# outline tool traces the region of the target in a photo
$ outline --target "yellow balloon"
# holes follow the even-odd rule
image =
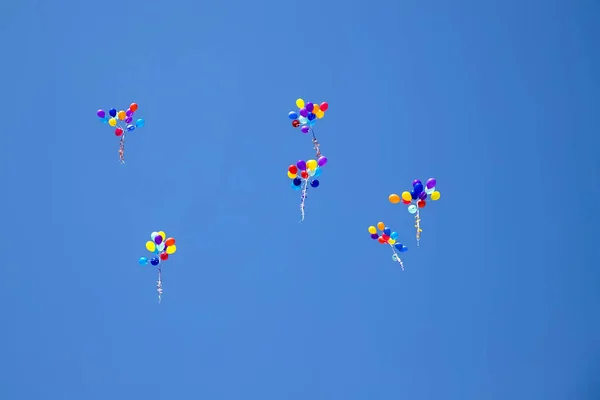
[[[292,174],[292,173],[288,171],[287,173],[288,177],[288,178],[293,179],[297,177],[297,174]]]
[[[153,252],[155,251],[156,247],[155,243],[152,241],[147,241],[146,243],[146,247],[148,251]]]
[[[394,245],[396,242],[396,240],[390,238],[388,241],[389,244]]]
[[[162,235],[162,241],[164,242],[166,239],[166,235],[164,231],[159,231],[158,233],[161,237]]]
[[[112,127],[116,126],[117,123],[115,118],[110,118],[108,122],[108,124]]]
[[[126,114],[125,111],[122,110],[118,112],[117,116],[119,120],[124,120],[126,118]]]
[[[440,196],[440,192],[438,191],[434,191],[431,195],[431,199],[434,201],[439,200]]]
[[[304,108],[305,104],[304,100],[300,98],[299,97],[296,101],[296,106],[300,109]]]
[[[377,227],[380,231],[383,231],[385,228],[385,224],[382,222],[378,222]]]
[[[176,245],[172,245],[172,246],[167,247],[166,253],[168,254],[172,254],[176,252]]]
[[[376,234],[376,230],[375,226],[369,226],[368,231],[371,234]]]
[[[316,113],[316,117],[319,119],[323,118],[325,114],[322,110],[318,110]]]
[[[411,195],[408,191],[404,191],[402,194],[402,199],[406,201],[410,201],[412,200],[412,196]]]
[[[318,165],[316,160],[312,159],[306,162],[307,168],[307,169],[316,170],[317,166]]]
[[[400,197],[396,194],[390,194],[389,196],[389,200],[392,204],[396,204],[400,201]]]

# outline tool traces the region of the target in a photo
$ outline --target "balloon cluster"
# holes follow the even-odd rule
[[[117,111],[116,109],[112,108],[109,110],[107,115],[105,111],[100,108],[97,112],[97,116],[101,119],[103,123],[108,123],[112,127],[116,127],[114,132],[116,136],[121,136],[126,131],[132,131],[145,125],[144,119],[137,119],[133,125],[133,116],[139,107],[136,103],[132,103],[126,111],[124,110]],[[118,121],[123,121],[125,125],[124,125]]]
[[[147,265],[148,261],[153,266],[158,266],[161,261],[166,261],[169,257],[169,255],[176,253],[175,238],[166,238],[165,232],[161,231],[159,232],[153,232],[151,235],[151,240],[146,242],[146,249],[155,254],[159,257],[154,256],[149,260],[145,257],[142,257],[138,260],[140,265]]]
[[[398,236],[397,232],[393,231],[382,222],[378,222],[377,227],[371,226],[367,229],[370,235],[373,240],[378,240],[379,243],[383,244],[387,244],[391,247],[393,252],[392,259],[400,264],[403,270],[404,268],[403,264],[396,251],[401,253],[405,252],[409,249],[401,243],[397,242]],[[379,229],[380,233],[377,233]]]
[[[326,165],[327,161],[327,157],[321,156],[318,161],[312,159],[308,161],[300,160],[294,165],[290,165],[288,168],[288,178],[292,179],[291,187],[296,190],[300,190],[303,182],[311,184],[309,185],[315,188],[319,186],[320,182],[317,178],[322,174],[322,167]]]
[[[302,133],[307,134],[314,125],[318,119],[323,118],[328,108],[328,103],[324,102],[319,105],[311,102],[305,103],[303,99],[300,98],[296,100],[296,105],[299,110],[289,112],[288,116],[292,121],[292,126],[295,128],[301,126]]]
[[[159,256],[158,257],[154,256],[149,260],[145,257],[141,257],[138,262],[141,266],[147,265],[149,261],[152,266],[156,266],[158,271],[157,289],[159,302],[160,303],[163,291],[162,286],[162,278],[161,261],[166,261],[170,255],[175,253],[177,249],[175,243],[175,239],[171,237],[167,239],[164,231],[152,232],[151,236],[151,240],[146,242],[146,246],[147,250]]]
[[[426,181],[425,187],[420,180],[413,180],[413,189],[410,191],[406,191],[402,192],[401,197],[396,194],[391,194],[389,197],[389,201],[394,204],[401,202],[408,205],[408,213],[415,214],[419,208],[423,209],[426,205],[426,200],[429,196],[432,201],[437,201],[440,197],[440,192],[435,190],[436,182],[435,178],[431,178]]]

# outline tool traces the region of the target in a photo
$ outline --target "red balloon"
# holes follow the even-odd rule
[[[163,261],[167,260],[169,256],[166,252],[165,253],[161,253],[160,255],[160,259]]]
[[[301,177],[305,179],[309,178],[308,177],[308,175],[307,171],[302,171],[301,173]]]
[[[122,128],[119,127],[115,129],[115,135],[117,136],[121,136],[123,133],[124,132]]]
[[[293,120],[292,122],[292,126],[295,128],[299,126],[300,124],[301,123],[297,120]]]
[[[420,200],[417,202],[417,206],[420,208],[424,208],[426,204],[426,201],[424,200]]]
[[[403,199],[402,202],[406,205],[410,205],[411,203],[410,199],[409,201]]]
[[[385,242],[386,242],[391,238],[387,235],[383,234],[381,237],[383,238]]]
[[[385,242],[383,238],[383,237],[380,236],[378,239],[379,243],[384,244]]]
[[[298,170],[297,166],[293,165],[290,165],[288,169],[288,171],[292,174],[296,174]]]
[[[327,111],[328,107],[328,103],[326,102],[324,102],[320,104],[319,109],[323,111],[323,112]]]

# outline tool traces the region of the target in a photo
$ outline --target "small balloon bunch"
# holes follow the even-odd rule
[[[133,115],[138,110],[138,106],[136,103],[132,103],[126,111],[124,110],[118,111],[112,107],[109,111],[107,116],[106,112],[102,109],[97,110],[97,115],[103,123],[108,123],[108,125],[115,128],[114,132],[117,137],[121,137],[119,152],[119,156],[121,163],[124,163],[124,153],[125,133],[132,131],[145,125],[144,119],[137,119],[133,124]]]
[[[300,207],[301,211],[301,222],[304,221],[305,213],[305,202],[307,195],[308,185],[314,188],[318,187],[320,183],[318,179],[322,172],[322,168],[327,164],[327,157],[322,156],[317,160],[312,159],[308,161],[300,160],[294,165],[290,165],[288,168],[288,178],[292,179],[291,187],[295,190],[302,190],[301,199],[301,203]]]
[[[159,255],[153,257],[149,260],[145,257],[141,257],[138,262],[140,265],[144,266],[148,264],[148,262],[153,266],[157,267],[158,273],[157,288],[159,303],[160,303],[163,291],[162,286],[162,276],[161,263],[167,260],[169,256],[175,253],[177,249],[175,243],[175,239],[171,237],[167,239],[164,231],[152,232],[151,236],[151,240],[146,242],[146,249],[152,253]]]
[[[402,253],[407,251],[409,249],[401,243],[397,242],[398,236],[397,232],[393,231],[382,222],[378,222],[377,227],[371,225],[368,229],[369,234],[373,240],[378,240],[379,243],[384,244],[388,244],[392,249],[393,254],[392,256],[392,260],[399,263],[403,271],[404,269],[404,265],[398,254],[398,252]],[[379,235],[377,230],[378,228],[380,233]]]
[[[415,222],[417,246],[419,245],[420,237],[422,230],[420,226],[420,210],[426,206],[426,199],[429,197],[433,201],[439,200],[440,196],[440,192],[435,190],[436,188],[436,179],[432,178],[427,180],[425,185],[419,180],[413,180],[413,189],[409,191],[403,191],[401,197],[396,194],[391,194],[389,197],[389,201],[394,204],[401,202],[404,204],[408,205],[408,212],[415,215]]]
[[[320,145],[317,141],[313,127],[318,119],[322,119],[329,107],[328,102],[323,102],[319,105],[311,102],[306,103],[303,99],[300,98],[296,100],[296,105],[299,110],[289,112],[288,116],[292,121],[292,126],[295,128],[301,127],[301,132],[304,134],[312,133],[312,140],[316,154],[317,159],[321,156]]]

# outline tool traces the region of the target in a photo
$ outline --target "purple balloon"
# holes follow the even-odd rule
[[[303,160],[299,160],[296,165],[298,169],[302,171],[306,169],[306,162]]]
[[[327,157],[323,156],[321,156],[318,160],[318,166],[322,167],[322,166],[326,165],[328,160]]]
[[[419,199],[424,200],[427,198],[427,193],[424,191],[422,191],[419,195]]]
[[[309,131],[309,127],[306,125],[304,125],[304,127],[303,125],[301,129],[302,133],[303,133],[307,134]]]
[[[305,108],[308,112],[312,112],[314,109],[314,104],[312,102],[308,102],[307,104],[306,102]]]
[[[422,183],[421,181],[417,179],[418,180],[414,180],[412,184],[413,188],[418,184]]]
[[[433,178],[431,178],[427,180],[426,184],[426,188],[430,189],[435,187],[436,185],[436,180]]]
[[[308,113],[308,111],[304,108],[303,107],[300,111],[300,115],[304,117],[307,117]]]
[[[158,245],[162,243],[162,237],[161,235],[157,235],[154,240],[154,242]]]
[[[131,123],[132,119],[131,115],[130,117],[129,115],[125,120],[125,121],[127,124]]]
[[[129,117],[133,115],[133,110],[132,112],[129,108],[126,112],[126,116]]]
[[[378,234],[374,233],[376,234],[371,234],[371,238],[373,239],[377,239],[379,238]]]
[[[104,110],[100,109],[97,112],[97,116],[100,118],[105,118],[106,114]]]

